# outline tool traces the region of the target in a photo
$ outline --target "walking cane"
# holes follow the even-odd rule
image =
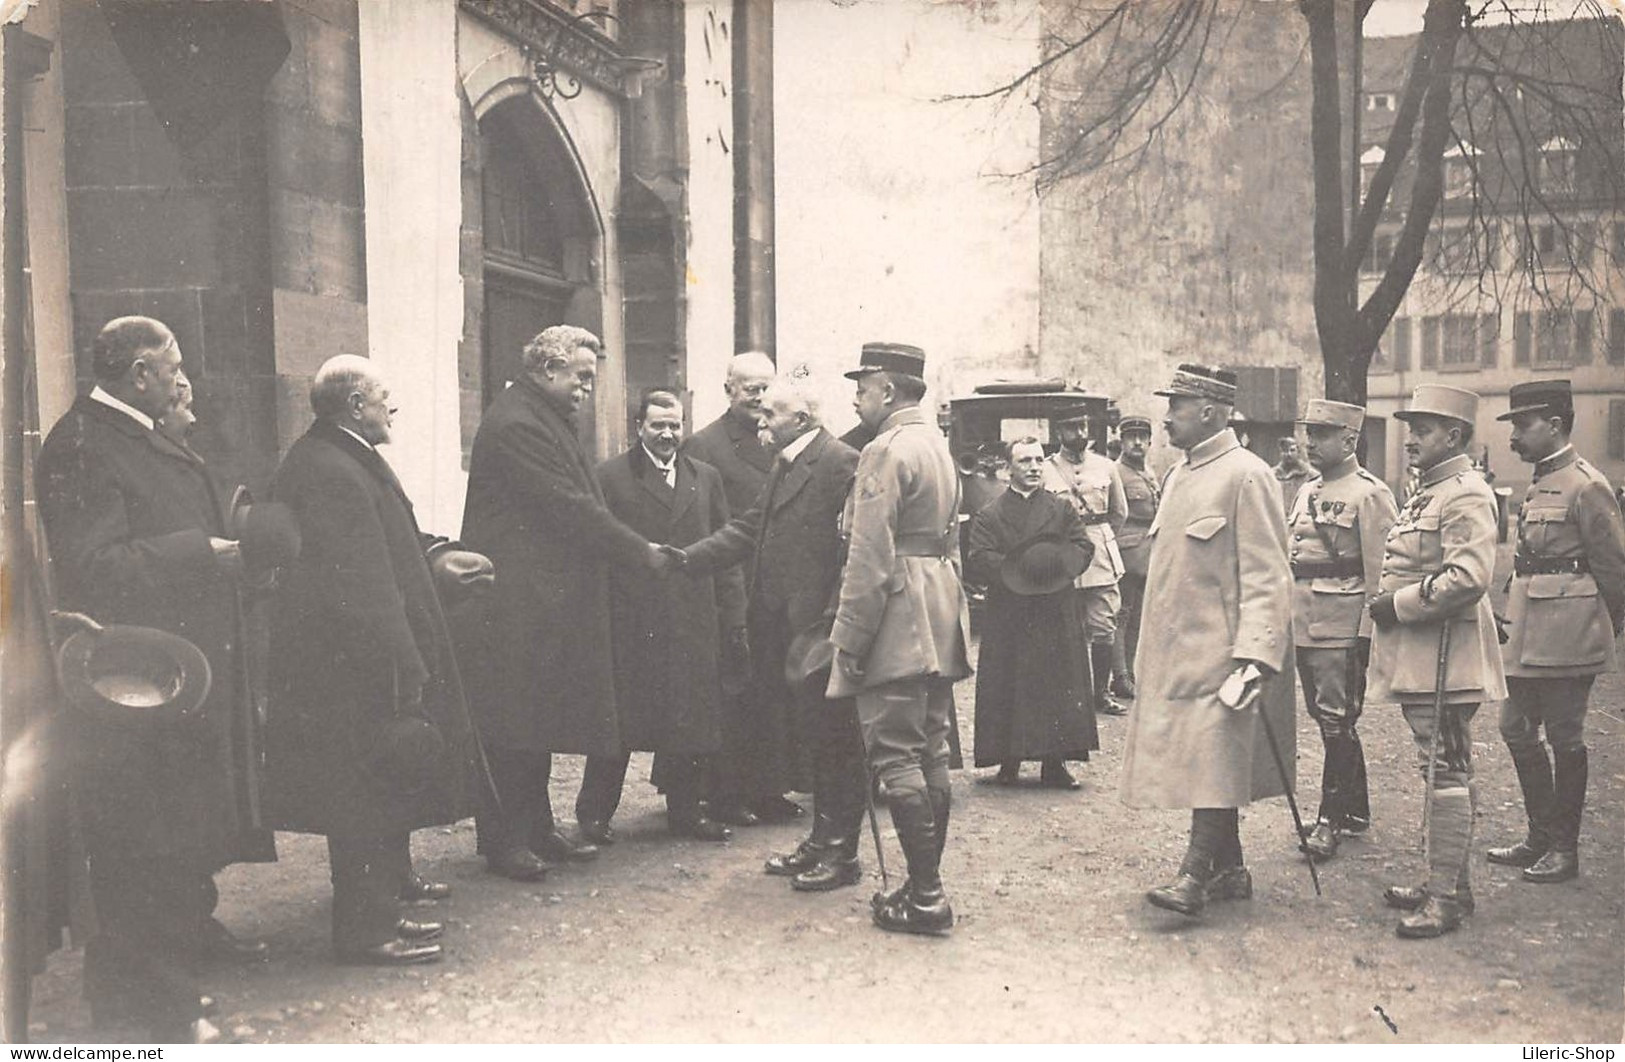
[[[882,878],[882,892],[878,895],[885,896],[890,894],[889,881],[881,838],[877,820],[874,797],[878,775],[872,771],[868,775],[866,790],[866,801],[868,817],[877,857],[877,861]]]
[[[1434,711],[1426,770],[1426,788],[1423,813],[1424,855],[1427,860],[1431,858],[1429,835],[1435,787],[1436,769],[1445,702],[1447,669],[1451,637],[1450,621],[1446,616],[1440,634],[1433,705]]]
[[[1293,793],[1294,779],[1288,777],[1266,706],[1258,705],[1258,712],[1276,766],[1283,783],[1299,844],[1299,850],[1303,849],[1304,828],[1302,818]],[[1238,706],[1236,710],[1243,710],[1258,700],[1262,689],[1262,683],[1258,682]],[[1310,857],[1307,861],[1313,886],[1317,897],[1322,895],[1314,860]]]

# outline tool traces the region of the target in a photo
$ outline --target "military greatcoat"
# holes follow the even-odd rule
[[[1392,593],[1399,623],[1388,630],[1374,630],[1367,698],[1380,702],[1431,702],[1436,688],[1442,625],[1448,621],[1451,631],[1445,686],[1445,703],[1473,704],[1506,698],[1506,688],[1492,611],[1487,594],[1495,562],[1496,510],[1494,495],[1465,454],[1441,462],[1421,474],[1417,491],[1406,501],[1386,540],[1379,592]]]
[[[1258,711],[1268,711],[1288,772],[1295,760],[1295,705],[1291,635],[1291,583],[1279,486],[1268,465],[1241,445],[1229,428],[1193,447],[1165,479],[1161,505],[1150,533],[1153,542],[1144,604],[1138,664],[1139,696],[1130,717],[1121,795],[1131,807],[1224,808],[1283,793],[1293,783],[1276,769]],[[1254,706],[1238,713],[1220,702],[1218,690],[1241,658],[1257,660],[1274,671]]]
[[[1541,678],[1594,675],[1615,669],[1615,640],[1625,620],[1625,535],[1619,505],[1607,480],[1569,447],[1537,464],[1520,513],[1515,569],[1507,599],[1508,641],[1502,652],[1508,677]]]

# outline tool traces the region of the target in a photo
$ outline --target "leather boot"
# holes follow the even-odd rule
[[[1550,849],[1535,863],[1523,871],[1523,879],[1535,883],[1555,883],[1570,880],[1579,876],[1578,839],[1588,777],[1588,751],[1583,747],[1576,750],[1555,750],[1555,794]]]
[[[1213,876],[1212,868],[1220,831],[1215,812],[1205,809],[1194,810],[1190,840],[1178,875],[1173,882],[1151,889],[1145,894],[1147,903],[1191,917],[1198,917],[1205,908],[1207,898],[1207,883]]]
[[[1555,799],[1553,769],[1544,744],[1532,748],[1513,752],[1513,760],[1523,797],[1528,825],[1525,839],[1511,846],[1489,849],[1486,855],[1489,863],[1531,868],[1552,846],[1551,833]]]
[[[815,865],[794,876],[791,881],[791,886],[795,891],[812,892],[831,891],[838,888],[857,884],[863,879],[858,855],[859,833],[853,833],[848,837],[839,839],[821,848],[821,857]]]
[[[1420,907],[1402,918],[1396,929],[1399,936],[1412,939],[1438,937],[1458,928],[1465,913],[1458,894],[1465,884],[1472,834],[1472,796],[1469,788],[1459,787],[1434,791],[1428,841],[1429,873],[1426,898]]]
[[[1302,843],[1301,848],[1309,857],[1317,862],[1324,862],[1335,856],[1339,847],[1339,834],[1337,828],[1323,818],[1316,823]]]
[[[872,919],[881,929],[893,932],[940,935],[952,929],[954,916],[945,896],[940,876],[940,849],[937,828],[928,792],[920,790],[891,792],[889,798],[892,819],[908,865],[908,886],[875,906]]]
[[[1111,697],[1108,690],[1112,669],[1112,647],[1110,643],[1100,642],[1091,642],[1089,646],[1093,694],[1093,707],[1097,715],[1123,716],[1128,711]]]
[[[930,787],[927,791],[933,814],[936,830],[937,847],[936,852],[939,866],[946,844],[951,814],[951,787]]]
[[[1387,905],[1401,910],[1412,911],[1419,909],[1426,903],[1428,895],[1426,886],[1390,885],[1384,889],[1383,898]],[[1469,885],[1458,885],[1455,896],[1456,902],[1464,914],[1473,914],[1475,907],[1474,898]]]
[[[1125,699],[1134,699],[1136,695],[1133,681],[1129,674],[1127,664],[1124,632],[1120,627],[1112,643],[1112,657],[1113,661],[1110,690]]]
[[[1351,724],[1348,733],[1348,743],[1349,769],[1347,791],[1343,802],[1341,831],[1350,835],[1362,834],[1370,828],[1371,816],[1367,772],[1362,742]]]

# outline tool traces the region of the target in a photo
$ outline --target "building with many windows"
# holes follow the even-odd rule
[[[1617,18],[1476,29],[1458,52],[1458,67],[1492,65],[1503,72],[1493,84],[1467,75],[1465,96],[1454,120],[1455,143],[1445,152],[1444,201],[1427,239],[1421,267],[1383,339],[1369,374],[1370,406],[1379,436],[1372,441],[1391,480],[1404,467],[1400,432],[1380,430],[1418,384],[1435,382],[1464,387],[1483,395],[1475,441],[1498,485],[1522,486],[1529,470],[1507,447],[1508,428],[1493,418],[1506,411],[1509,386],[1537,376],[1571,379],[1576,403],[1575,447],[1616,483],[1625,478],[1625,153],[1622,149],[1621,44],[1625,31]],[[1382,155],[1415,37],[1367,40],[1361,162],[1367,184]],[[1362,270],[1362,294],[1369,292],[1392,256],[1398,217],[1391,215],[1380,226]],[[1409,194],[1402,174],[1389,205]]]

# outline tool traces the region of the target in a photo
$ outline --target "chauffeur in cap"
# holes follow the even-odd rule
[[[1470,720],[1483,701],[1505,698],[1506,688],[1487,594],[1495,560],[1496,510],[1493,494],[1468,456],[1478,399],[1474,392],[1441,385],[1423,385],[1415,389],[1409,408],[1394,415],[1409,425],[1405,447],[1420,482],[1388,533],[1378,592],[1368,607],[1375,629],[1368,677],[1372,698],[1380,702],[1399,702],[1418,749],[1418,765],[1433,787],[1427,842],[1428,878],[1422,887],[1391,885],[1383,895],[1389,905],[1409,911],[1396,928],[1400,937],[1435,937],[1454,930],[1473,908],[1469,871],[1473,808]],[[1445,674],[1444,690],[1437,688],[1441,666]]]
[[[1146,465],[1146,451],[1151,439],[1152,427],[1150,419],[1139,414],[1122,417],[1119,426],[1122,452],[1117,464],[1127,507],[1127,515],[1117,534],[1117,542],[1124,569],[1119,585],[1121,597],[1116,639],[1122,648],[1121,674],[1114,683],[1120,695],[1131,698],[1136,695],[1134,678],[1141,612],[1151,545],[1149,529],[1156,515],[1160,497],[1160,481]]]
[[[1568,880],[1578,875],[1578,835],[1587,781],[1587,750],[1582,729],[1594,676],[1615,668],[1615,640],[1625,621],[1625,534],[1620,509],[1606,478],[1577,455],[1570,442],[1575,414],[1568,380],[1549,380],[1513,385],[1509,412],[1496,419],[1512,422],[1511,448],[1535,469],[1521,509],[1508,606],[1508,638],[1502,650],[1508,689],[1499,727],[1511,753],[1524,798],[1529,830],[1523,842],[1488,851],[1489,862],[1522,867],[1525,881],[1547,883]],[[1541,738],[1542,725],[1553,751],[1550,759]]]
[[[876,428],[876,437],[863,450],[841,523],[850,540],[831,637],[835,652],[828,696],[854,696],[871,773],[878,775],[908,866],[908,881],[892,894],[874,897],[873,919],[882,930],[945,934],[954,924],[939,872],[951,806],[948,735],[953,682],[967,675],[968,609],[960,578],[958,541],[959,476],[946,440],[920,406],[925,391],[923,350],[903,344],[866,343],[859,368],[845,375],[857,381],[855,406],[861,421]]]
[[[1088,644],[1093,691],[1093,707],[1095,714],[1122,715],[1125,710],[1110,698],[1108,687],[1112,669],[1112,649],[1121,601],[1118,583],[1125,569],[1115,535],[1123,525],[1128,513],[1123,483],[1114,461],[1089,450],[1088,417],[1083,406],[1058,413],[1054,418],[1062,448],[1045,462],[1044,488],[1070,500],[1084,523],[1094,552],[1091,564],[1075,581],[1082,607],[1084,637]]]
[[[1192,809],[1189,846],[1175,881],[1146,894],[1151,904],[1195,917],[1209,900],[1251,898],[1251,878],[1243,863],[1238,827],[1239,806],[1285,792],[1292,782],[1276,769],[1261,712],[1268,712],[1286,764],[1293,763],[1293,688],[1287,670],[1291,665],[1291,587],[1284,520],[1275,479],[1264,461],[1244,448],[1229,424],[1237,390],[1235,373],[1215,367],[1181,364],[1169,385],[1157,392],[1170,400],[1164,426],[1171,443],[1186,455],[1168,474],[1155,523],[1145,598],[1145,613],[1157,620],[1142,631],[1139,697],[1130,719],[1122,781],[1122,799],[1131,806]],[[1257,697],[1222,700],[1222,689],[1258,690]]]
[[[1340,833],[1360,833],[1369,827],[1370,815],[1364,754],[1356,728],[1362,710],[1365,672],[1369,657],[1371,626],[1366,610],[1367,587],[1376,588],[1380,578],[1384,543],[1398,511],[1391,491],[1383,481],[1361,467],[1355,454],[1365,413],[1362,406],[1313,398],[1299,422],[1305,428],[1307,460],[1319,472],[1298,491],[1288,515],[1289,547],[1294,582],[1293,620],[1297,667],[1308,712],[1320,728],[1324,749],[1321,802],[1316,824],[1303,845],[1310,858],[1327,859],[1336,854]]]

